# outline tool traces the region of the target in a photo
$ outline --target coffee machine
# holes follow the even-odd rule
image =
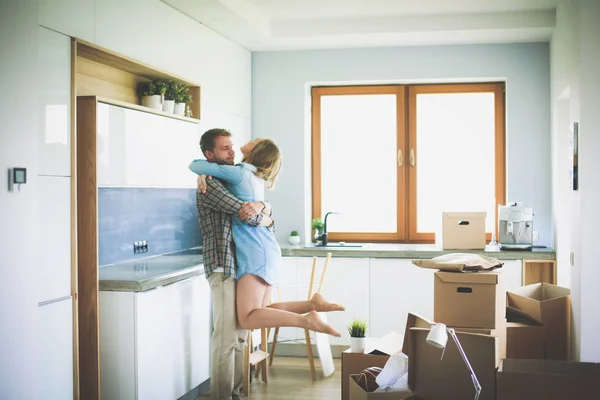
[[[533,220],[534,212],[532,207],[524,204],[515,202],[510,204],[498,206],[498,241],[500,248],[509,249],[531,249],[533,245]]]

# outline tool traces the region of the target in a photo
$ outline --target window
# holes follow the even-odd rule
[[[312,88],[313,182],[313,218],[319,217],[330,211],[339,213],[328,218],[329,240],[432,243],[441,224],[441,216],[443,211],[485,211],[488,237],[497,227],[497,205],[505,202],[504,88],[501,82],[480,84],[407,85],[316,87]]]

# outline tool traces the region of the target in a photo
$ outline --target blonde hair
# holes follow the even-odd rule
[[[242,162],[248,163],[255,166],[257,170],[255,173],[256,176],[263,179],[267,184],[267,188],[273,188],[280,171],[282,164],[282,155],[277,145],[270,139],[261,139],[247,155],[243,158]]]

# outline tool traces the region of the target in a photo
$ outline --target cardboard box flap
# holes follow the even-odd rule
[[[529,298],[533,300],[540,301],[546,301],[563,297],[570,295],[570,289],[557,286],[552,284],[546,283],[537,283],[513,289],[509,293],[518,295]]]
[[[405,333],[402,348],[402,352],[408,356],[408,354],[410,351],[410,337],[409,333],[411,328],[426,328],[428,329],[435,325],[435,322],[419,315],[413,313],[409,313],[408,315]]]
[[[543,317],[543,310],[546,309],[548,317],[552,316],[551,310],[564,307],[564,297],[570,296],[570,291],[569,289],[546,283],[540,283],[521,287],[507,292],[507,317],[509,312],[514,316],[521,318],[517,322],[526,322],[528,318],[540,324],[544,324]],[[511,318],[511,322],[514,322]]]
[[[583,375],[600,377],[600,363],[573,362],[565,361],[537,360],[527,360],[505,359],[499,368],[499,372],[518,373],[522,373],[566,375]]]
[[[528,313],[513,307],[507,305],[506,309],[506,313],[507,321],[513,323],[521,323],[529,325],[542,326],[542,323],[537,320]]]
[[[384,336],[377,338],[373,338],[372,343],[372,347],[366,349],[365,353],[373,355],[392,355],[400,353],[402,350],[403,341],[403,337],[400,333],[396,332],[390,332]]]
[[[349,390],[350,394],[349,398],[352,400],[403,400],[410,399],[412,395],[412,391],[408,390],[397,391],[381,392],[366,392],[352,377],[349,381]]]
[[[451,272],[439,271],[434,274],[444,283],[455,283],[468,285],[471,284],[489,284],[494,285],[498,284],[499,280],[499,275],[502,271],[484,272],[469,272],[459,273]]]

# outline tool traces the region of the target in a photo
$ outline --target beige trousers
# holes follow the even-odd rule
[[[211,377],[210,381],[211,399],[216,400],[225,399],[229,400],[236,399],[241,394],[243,382],[243,361],[244,347],[248,332],[239,327],[236,308],[236,282],[234,278],[225,276],[222,272],[213,272],[208,279],[211,289],[212,300],[213,330],[211,345]]]

